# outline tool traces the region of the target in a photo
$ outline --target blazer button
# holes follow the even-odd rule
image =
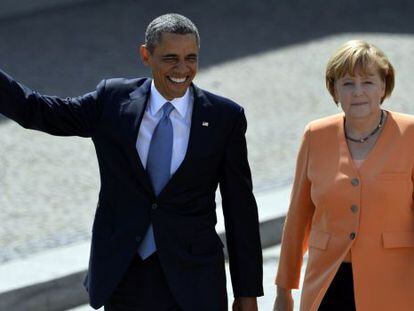
[[[135,238],[136,242],[141,242],[142,238],[141,236],[136,236]]]
[[[158,206],[156,203],[153,203],[151,207],[153,209],[151,210],[155,210],[159,207]]]
[[[351,205],[351,210],[353,213],[357,213],[358,211],[358,206],[354,204],[355,205]]]
[[[352,240],[354,240],[356,236],[356,234],[357,233],[354,232],[350,233],[349,238]]]
[[[354,178],[351,180],[351,184],[356,187],[357,186],[359,185],[359,179],[358,178]]]

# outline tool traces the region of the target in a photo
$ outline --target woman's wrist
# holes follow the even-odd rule
[[[287,289],[279,286],[276,286],[277,294],[289,294],[291,293],[291,289]]]

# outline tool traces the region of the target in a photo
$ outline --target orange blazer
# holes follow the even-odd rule
[[[414,163],[414,117],[394,112],[389,112],[385,125],[375,145],[359,169],[354,166],[344,135],[344,115],[340,114],[311,122],[307,127],[298,156],[295,179],[291,196],[291,201],[284,228],[279,266],[275,284],[285,288],[298,288],[303,255],[308,249],[309,257],[303,285],[300,311],[316,311],[347,252],[351,252],[356,306],[357,311],[414,311],[414,220],[413,197]]]

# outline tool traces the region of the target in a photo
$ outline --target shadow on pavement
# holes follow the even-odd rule
[[[99,80],[110,77],[135,77],[149,74],[146,68],[141,65],[138,55],[138,46],[143,40],[143,36],[146,25],[155,17],[166,12],[177,12],[188,16],[198,25],[201,36],[201,46],[200,67],[204,68],[227,61],[331,35],[347,32],[395,33],[414,33],[414,20],[412,16],[414,3],[402,0],[334,1],[276,0],[246,1],[241,0],[205,1],[175,0],[171,1],[129,0],[95,0],[88,2],[0,20],[0,67],[27,85],[43,93],[64,96],[75,96],[94,89]]]

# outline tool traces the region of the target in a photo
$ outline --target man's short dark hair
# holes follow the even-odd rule
[[[162,33],[187,34],[192,34],[195,36],[197,44],[200,48],[200,39],[197,27],[195,25],[191,20],[186,17],[182,15],[173,13],[162,15],[154,19],[148,26],[146,30],[145,37],[145,45],[151,54],[154,50],[155,46],[159,43],[161,39]]]

